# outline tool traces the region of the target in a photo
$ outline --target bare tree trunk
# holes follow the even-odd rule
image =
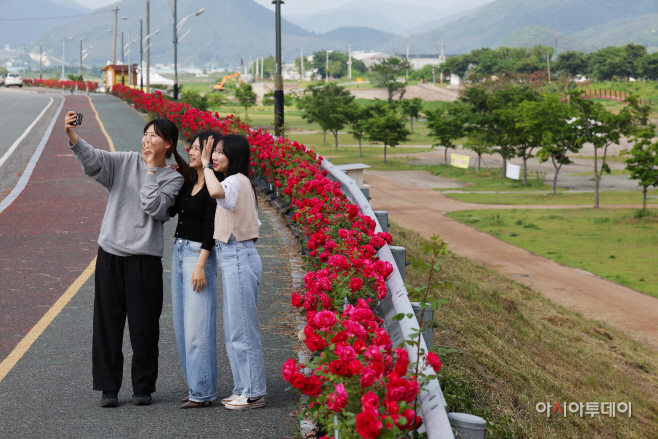
[[[478,154],[477,171],[475,171],[479,173],[480,169],[481,158],[481,154]]]
[[[503,159],[503,177],[506,177],[507,163],[507,158],[506,156],[501,154],[501,155]]]
[[[388,144],[384,143],[384,149],[385,147],[384,154],[384,163],[386,163],[386,157],[387,159],[386,152],[387,145]]]
[[[444,158],[445,163],[447,164],[447,154],[448,148],[446,145],[445,149]]]
[[[527,186],[527,155],[524,150],[523,157],[523,185],[526,186]]]
[[[335,151],[337,151],[338,143],[338,138],[337,140],[338,133],[337,129],[333,134],[334,134],[335,140]]]
[[[646,209],[647,190],[647,186],[644,186],[643,189],[643,210]]]
[[[413,117],[410,117],[411,132],[413,132]]]
[[[362,135],[359,135],[359,157],[362,157]]]

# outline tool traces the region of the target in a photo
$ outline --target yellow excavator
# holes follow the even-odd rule
[[[236,81],[239,87],[242,84],[241,75],[239,71],[236,73],[230,74],[223,77],[221,81],[217,84],[212,85],[211,89],[214,91],[222,91],[222,92],[226,91],[225,84],[227,80],[232,79],[237,77]]]

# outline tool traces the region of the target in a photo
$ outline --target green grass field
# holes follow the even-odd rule
[[[533,193],[524,193],[520,191],[517,193],[510,193],[500,194],[486,193],[468,194],[450,193],[446,195],[457,200],[469,203],[488,204],[533,205],[559,205],[563,204],[574,205],[594,205],[594,193],[571,193],[559,192],[555,195],[551,194]],[[600,192],[600,204],[604,205],[609,204],[642,204],[642,193],[638,191],[611,191],[607,192]],[[658,203],[658,199],[647,197],[647,204],[653,204]],[[658,191],[652,191],[647,194],[655,196],[658,195]]]
[[[658,373],[658,351],[634,340],[622,330],[559,305],[527,286],[469,259],[449,253],[439,262],[441,269],[438,280],[455,281],[451,289],[437,288],[431,293],[448,301],[433,314],[442,327],[434,330],[434,346],[459,349],[456,353],[443,356],[439,380],[448,405],[447,411],[478,415],[488,420],[487,439],[547,438],[554,439],[578,438],[603,439],[617,438],[656,439],[658,431]],[[633,401],[633,417],[623,416],[553,416],[549,419],[535,410],[538,401]],[[422,258],[428,263],[430,258],[421,251],[427,240],[393,222],[390,229],[394,244],[406,248],[408,259]],[[414,287],[424,287],[428,277],[410,265],[406,270],[406,282]]]
[[[638,211],[634,209],[612,209],[599,209],[513,210],[480,211],[476,210],[452,212],[450,216],[473,227],[490,234],[504,241],[564,264],[593,273],[597,275],[658,298],[658,271],[655,264],[655,256],[658,251],[658,209],[648,209],[649,216],[638,219],[634,217]]]

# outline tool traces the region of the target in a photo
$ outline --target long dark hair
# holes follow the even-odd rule
[[[193,185],[197,184],[198,176],[197,171],[191,168],[181,155],[174,149],[174,157],[178,165],[178,171],[184,178],[185,183]],[[204,143],[211,137],[213,137],[214,145],[216,145],[223,140],[224,136],[220,133],[216,131],[209,130],[198,133],[192,140],[190,143],[190,148],[198,138],[201,151],[202,153]],[[215,172],[215,174],[219,181],[223,181],[224,177],[221,173]]]
[[[223,152],[229,161],[227,169],[224,174],[225,178],[236,174],[240,173],[247,177],[250,181],[256,202],[256,206],[258,207],[258,202],[254,185],[250,177],[251,166],[250,163],[250,146],[247,139],[244,136],[236,134],[229,134],[223,137]]]
[[[143,132],[145,134],[149,127],[153,126],[155,133],[165,141],[170,143],[170,147],[166,153],[166,159],[170,158],[172,154],[177,155],[176,149],[179,136],[179,131],[175,123],[167,119],[154,119],[146,123]]]

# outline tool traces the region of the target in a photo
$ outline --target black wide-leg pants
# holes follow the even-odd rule
[[[123,360],[122,345],[126,316],[129,324],[130,339],[133,351],[131,374],[134,394],[146,394],[154,392],[158,371],[159,320],[163,304],[163,270],[161,258],[156,256],[141,255],[124,257],[111,254],[99,247],[96,265],[93,328],[92,363],[93,386],[94,390],[118,392],[121,386],[123,371]]]

